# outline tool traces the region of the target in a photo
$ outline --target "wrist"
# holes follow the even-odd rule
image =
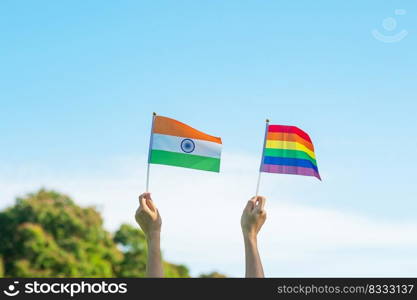
[[[146,234],[146,238],[148,242],[157,241],[161,240],[160,239],[160,231],[151,231]]]
[[[245,241],[248,242],[252,242],[256,243],[257,241],[257,234],[254,232],[243,232],[243,236]]]

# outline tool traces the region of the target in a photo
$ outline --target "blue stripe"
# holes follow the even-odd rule
[[[318,169],[310,160],[293,158],[277,157],[265,156],[263,162],[265,163],[263,164],[281,165],[296,166],[300,167],[311,168],[318,172]]]

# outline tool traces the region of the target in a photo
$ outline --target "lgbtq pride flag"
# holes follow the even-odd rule
[[[302,175],[309,176],[313,176],[321,180],[318,169],[312,141],[307,133],[295,126],[271,125],[267,123],[262,160],[261,163],[260,172],[276,173]]]
[[[197,130],[187,125],[176,120],[161,116],[155,115],[153,121],[148,163],[168,165],[215,172],[219,172],[220,168],[220,163],[222,142],[221,138],[212,136]]]

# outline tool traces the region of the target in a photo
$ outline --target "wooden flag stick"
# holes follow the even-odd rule
[[[258,196],[260,183],[261,177],[261,172],[264,156],[265,149],[267,137],[268,127],[269,123],[269,119],[266,119],[265,129],[264,140],[262,152],[262,154],[259,171],[257,184],[256,189],[256,194],[254,195]]]
[[[153,138],[154,121],[157,113],[153,112],[152,119],[151,131],[150,138],[148,154],[147,172],[146,179],[146,192],[149,192],[149,181],[150,165],[150,161],[152,148]]]

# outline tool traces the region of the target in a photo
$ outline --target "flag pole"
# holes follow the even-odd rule
[[[150,138],[148,153],[147,173],[146,178],[146,192],[149,192],[149,179],[150,167],[151,149],[152,151],[153,135],[154,121],[157,113],[153,112],[152,119],[151,131]]]
[[[269,119],[266,119],[265,124],[265,128],[264,141],[263,145],[262,154],[259,171],[257,184],[256,189],[256,194],[254,195],[258,196],[260,183],[261,177],[261,172],[263,161],[265,148],[266,144],[268,128],[269,123]]]

